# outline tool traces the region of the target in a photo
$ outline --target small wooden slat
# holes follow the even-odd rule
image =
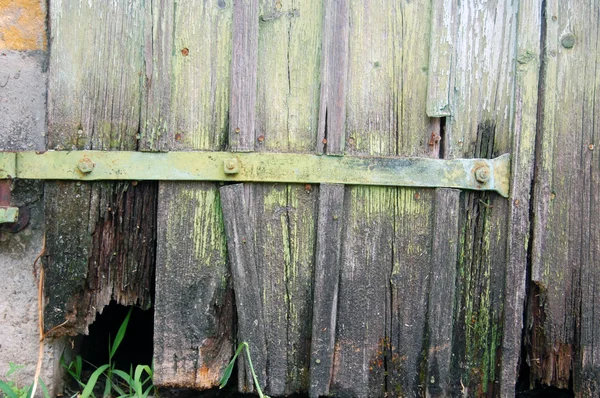
[[[460,212],[459,206],[460,191],[451,189],[435,189],[435,216],[433,228],[433,239],[427,317],[427,339],[429,344],[427,355],[426,395],[430,397],[447,397],[451,380],[452,333],[454,310],[454,300],[448,299],[455,296],[457,251],[458,247],[458,228]]]
[[[256,111],[257,66],[258,42],[259,0],[250,0],[248,1],[235,1],[233,5],[233,27],[231,73],[231,94],[229,126],[229,149],[236,151],[250,151],[254,150]]]
[[[503,331],[507,254],[507,243],[509,205],[507,200],[495,194],[465,192],[461,206],[460,240],[455,300],[457,311],[453,322],[452,359],[453,376],[450,380],[448,395],[467,394],[477,396],[499,396],[502,352]],[[447,119],[444,150],[446,158],[494,157],[497,153],[510,152],[512,143],[512,113],[515,73],[517,17],[518,4],[496,1],[482,3],[478,1],[457,2],[456,24],[457,28],[453,59],[454,81],[451,100],[452,118]]]
[[[321,85],[319,121],[319,126],[317,138],[317,153],[340,154],[344,152],[346,116],[346,96],[348,81],[348,63],[349,11],[350,4],[346,1],[326,0],[323,3],[324,12],[322,42]]]
[[[598,142],[597,128],[600,105],[597,96],[600,79],[597,71],[600,64],[598,52],[599,40],[598,18],[600,6],[597,2],[573,2],[547,1],[545,11],[544,62],[542,70],[541,114],[535,179],[534,236],[532,251],[532,299],[528,315],[530,347],[531,381],[567,388],[572,386],[576,397],[596,396],[600,388],[600,337],[598,333],[600,325],[598,289],[600,248],[597,233],[600,165],[597,158]]]
[[[144,183],[136,186],[120,183],[47,183],[46,190],[47,255],[46,290],[48,297],[45,320],[47,329],[62,324],[55,334],[83,334],[98,312],[113,299],[124,305],[150,306],[154,263],[155,232],[154,227],[157,189],[155,183]],[[136,150],[140,116],[140,76],[144,60],[139,50],[143,42],[143,29],[129,29],[143,26],[144,13],[142,1],[82,2],[70,0],[49,4],[49,22],[52,26],[48,84],[48,149]]]
[[[427,92],[427,116],[436,118],[451,116],[451,77],[453,62],[456,25],[454,20],[456,17],[456,4],[454,0],[444,0],[440,1],[433,1],[431,7],[431,30],[428,74],[429,78]]]
[[[235,184],[220,188],[221,198],[225,229],[227,237],[228,256],[231,269],[236,301],[238,336],[239,340],[248,343],[255,372],[261,385],[266,387],[266,356],[267,350],[263,308],[261,296],[261,285],[258,274],[255,250],[256,239],[249,214],[250,208],[245,200],[244,184]],[[251,373],[245,364],[246,358],[240,358],[237,365],[242,365],[238,371],[244,382],[240,389],[244,391],[252,391],[254,383]]]
[[[233,296],[227,262],[225,237],[218,189],[214,183],[160,182],[159,195],[154,342],[154,385],[202,389],[217,387],[223,371],[233,354]],[[141,148],[151,151],[223,150],[227,139],[228,108],[229,104],[232,2],[216,1],[208,3],[185,0],[176,2],[146,2],[145,64],[143,118],[141,133]]]
[[[310,397],[317,397],[329,395],[329,389],[332,374],[335,344],[337,310],[339,293],[339,284],[341,265],[341,256],[344,196],[344,185],[325,184],[320,187],[319,196],[319,207],[317,231],[317,238],[313,296],[312,332],[311,345],[310,380]]]
[[[507,251],[507,264],[505,276],[504,303],[504,318],[502,348],[502,367],[500,377],[500,396],[515,396],[515,379],[517,381],[522,348],[523,312],[525,301],[525,289],[528,259],[528,244],[530,237],[530,198],[532,186],[538,107],[538,91],[540,64],[540,37],[542,25],[541,15],[542,1],[520,2],[518,14],[517,69],[515,95],[515,112],[514,116],[511,189]]]

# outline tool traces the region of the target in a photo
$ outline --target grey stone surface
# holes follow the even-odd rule
[[[31,181],[18,181],[13,184],[12,205],[28,208],[31,214],[29,226],[19,233],[0,231],[0,378],[4,379],[10,363],[26,366],[9,378],[24,386],[32,382],[38,358],[39,342],[37,288],[33,265],[43,246],[44,223],[43,204],[43,183]],[[45,53],[0,51],[0,150],[45,150],[46,112],[46,88]],[[62,351],[63,341],[46,340],[44,344],[44,355],[42,365],[41,378],[51,391],[58,392],[61,373],[58,360]]]
[[[45,150],[46,114],[46,92],[47,80],[46,71],[47,57],[46,53],[41,51],[21,52],[1,50],[0,55],[0,150]]]

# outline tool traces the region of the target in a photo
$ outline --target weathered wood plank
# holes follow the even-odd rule
[[[267,342],[266,365],[267,380],[266,391],[269,395],[285,395],[308,390],[312,301],[312,288],[316,215],[315,211],[319,190],[316,185],[257,184],[245,186],[251,204],[250,216],[256,231],[256,253]],[[322,3],[316,0],[284,2],[261,0],[259,11],[256,122],[256,129],[254,151],[305,152],[314,150],[317,133],[319,99],[320,45],[322,17]]]
[[[255,371],[260,384],[265,386],[266,376],[266,361],[267,347],[263,307],[261,297],[261,284],[258,273],[258,264],[255,251],[256,239],[249,213],[250,209],[245,199],[244,184],[235,184],[220,188],[222,209],[227,240],[228,253],[236,299],[238,338],[248,343],[252,358]],[[244,391],[252,391],[254,384],[251,373],[244,365],[239,371],[243,384],[240,389]],[[239,366],[245,364],[245,358],[240,358]]]
[[[388,392],[395,396],[418,397],[423,396],[426,385],[426,363],[423,353],[429,348],[426,337],[428,296],[431,276],[432,238],[434,234],[434,190],[400,189],[396,198],[394,229],[393,267],[391,275],[391,330],[389,339],[388,376]]]
[[[431,13],[431,35],[430,39],[428,77],[429,77],[427,89],[427,116],[436,118],[451,116],[451,72],[453,64],[456,24],[454,20],[456,17],[456,2],[453,0],[444,0],[432,2]]]
[[[478,396],[499,394],[499,378],[501,366],[501,347],[503,336],[505,274],[507,259],[506,245],[509,208],[507,200],[494,194],[464,193],[461,205],[460,238],[453,332],[452,374],[449,395],[464,394]],[[457,29],[453,68],[452,118],[447,119],[444,152],[446,158],[471,157],[491,157],[511,151],[513,112],[514,74],[516,54],[517,4],[495,1],[487,2],[468,1],[457,3]]]
[[[596,149],[599,102],[595,95],[600,83],[597,71],[599,63],[597,18],[600,13],[600,5],[595,2],[547,1],[545,12],[545,25],[542,104],[538,157],[536,165],[534,238],[532,252],[532,301],[529,310],[531,380],[564,388],[573,387],[576,397],[596,396],[600,388],[597,377],[600,372],[600,341],[597,331],[600,323],[597,308],[598,259],[600,248],[598,244],[597,223],[598,183],[599,168],[595,153]]]
[[[226,247],[217,187],[209,183],[179,183],[161,182],[159,190],[159,225],[156,286],[154,343],[155,385],[205,389],[217,386],[223,370],[231,358],[233,341],[233,310],[230,278],[226,258]],[[232,2],[218,1],[207,3],[188,0],[176,2],[147,2],[145,44],[145,75],[142,140],[144,150],[223,150],[227,141],[227,131],[230,83]]]
[[[396,391],[403,389],[401,380],[410,378],[417,369],[404,369],[392,351],[398,347],[389,347],[407,336],[406,326],[394,323],[400,319],[400,303],[419,293],[417,285],[413,291],[401,292],[389,286],[393,268],[398,273],[392,253],[409,241],[396,242],[395,209],[398,197],[406,192],[401,189],[349,187],[346,194],[344,243],[340,284],[340,304],[338,308],[336,343],[331,393],[356,396],[380,396],[386,391]],[[349,12],[348,61],[345,152],[350,154],[420,156],[429,153],[430,123],[425,114],[429,31],[421,28],[430,24],[429,1],[406,3],[385,2],[350,4]],[[422,353],[414,351],[415,357],[411,361],[419,362]],[[421,226],[414,225],[411,231],[419,234]],[[424,308],[419,308],[420,316],[424,316]],[[386,367],[389,374],[395,377],[386,377]],[[398,294],[393,302],[392,294]],[[424,219],[431,216],[423,213]]]
[[[390,188],[353,187],[348,189],[345,205],[343,240],[336,339],[334,359],[334,370],[330,391],[332,395],[355,396],[367,397],[383,395],[386,389],[385,380],[384,352],[387,342],[390,307],[390,297],[389,284],[391,271],[393,246],[393,207],[397,190]]]
[[[322,42],[321,73],[321,82],[319,122],[317,141],[317,153],[343,154],[345,141],[346,111],[346,95],[348,88],[348,74],[349,52],[348,46],[349,28],[349,3],[344,1],[326,0],[322,3],[324,8]]]
[[[341,264],[341,259],[344,194],[345,189],[343,185],[324,184],[320,187],[319,196],[319,205],[313,293],[312,333],[311,344],[310,382],[310,397],[328,396],[332,375],[335,344],[336,324]]]
[[[256,113],[258,38],[259,8],[259,0],[250,0],[248,1],[235,1],[233,5],[233,28],[231,68],[231,94],[229,126],[229,149],[237,151],[254,151]]]
[[[515,396],[515,379],[517,381],[523,343],[523,314],[525,303],[526,279],[528,263],[530,232],[530,200],[534,167],[538,106],[538,91],[541,57],[540,59],[542,26],[542,1],[520,2],[518,16],[516,74],[514,108],[514,122],[512,144],[511,190],[507,239],[507,265],[505,275],[504,304],[504,318],[502,348],[502,364],[500,376],[500,396]]]
[[[447,397],[451,378],[450,370],[452,349],[452,330],[454,310],[454,300],[449,300],[448,297],[453,297],[455,293],[457,249],[458,245],[459,201],[460,191],[451,189],[436,189],[435,198],[435,216],[433,230],[432,257],[428,308],[427,313],[428,336],[427,375],[425,379],[427,383],[426,395],[432,397]]]
[[[125,305],[150,305],[150,286],[153,275],[155,233],[154,229],[156,184],[141,184],[136,187],[125,184],[83,184],[48,183],[46,189],[48,194],[46,202],[48,251],[46,327],[50,328],[69,320],[57,333],[84,333],[99,311],[113,298]],[[110,4],[65,1],[49,4],[52,49],[49,64],[48,111],[48,148],[67,149],[135,150],[137,145],[141,94],[139,77],[144,62],[139,50],[143,40],[143,4],[139,1],[117,1]],[[139,250],[148,255],[139,257],[135,254]],[[66,251],[64,242],[70,243]]]

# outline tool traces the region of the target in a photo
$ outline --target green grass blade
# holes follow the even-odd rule
[[[45,384],[41,378],[39,378],[39,384],[41,387],[43,394],[44,398],[50,398],[50,395],[47,388]]]
[[[112,360],[112,358],[116,352],[124,337],[128,324],[133,308],[134,307],[130,307],[130,309],[119,329],[114,341],[110,350],[110,357]]]
[[[100,375],[110,366],[108,365],[103,365],[94,371],[90,377],[80,397],[81,398],[89,398],[91,395]]]
[[[5,394],[7,398],[18,398],[17,394],[13,391],[11,387],[5,382],[1,380],[0,381],[0,390]]]
[[[130,376],[130,375],[123,371],[115,369],[114,371],[113,369],[113,373],[124,380],[128,385],[131,385],[133,383],[133,379]]]
[[[232,373],[233,368],[235,364],[235,362],[238,356],[242,350],[244,346],[245,342],[242,342],[238,347],[232,359],[225,369],[222,377],[219,383],[220,383],[219,389],[220,388],[221,389],[225,387]]]

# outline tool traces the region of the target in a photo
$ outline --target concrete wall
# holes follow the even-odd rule
[[[45,0],[0,0],[0,150],[45,150],[47,65],[46,6]],[[17,234],[0,230],[0,379],[4,379],[10,362],[26,367],[10,378],[24,385],[32,382],[38,358],[39,345],[37,287],[32,265],[43,247],[44,222],[43,211],[43,184],[37,182],[21,181],[13,184],[12,204],[29,210],[31,214],[29,226]],[[41,377],[51,390],[57,390],[60,372],[58,361],[63,346],[62,342],[46,340],[44,346],[44,356]]]

